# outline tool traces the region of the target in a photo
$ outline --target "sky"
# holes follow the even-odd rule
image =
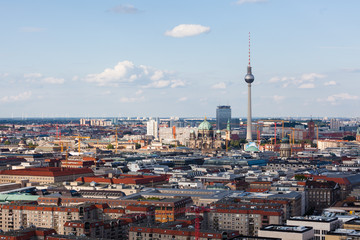
[[[360,13],[360,1],[354,0],[126,0],[1,0],[0,8],[0,117],[133,117],[140,116],[215,117],[217,105],[231,105],[233,117],[245,117],[247,112],[247,85],[244,80],[248,63],[249,35],[251,31],[251,64],[255,80],[252,85],[253,117],[359,117],[360,101]]]

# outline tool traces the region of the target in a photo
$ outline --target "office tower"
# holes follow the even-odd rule
[[[230,119],[231,122],[231,110],[230,106],[217,106],[216,113],[216,125],[218,130],[221,130],[226,128],[227,127],[227,123]]]

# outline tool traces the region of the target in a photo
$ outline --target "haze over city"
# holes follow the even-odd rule
[[[216,106],[220,104],[231,105],[233,116],[244,117],[246,113],[247,87],[244,78],[248,61],[248,33],[251,32],[251,63],[255,80],[252,88],[254,117],[322,116],[358,117],[356,110],[360,107],[358,82],[360,74],[359,59],[359,1],[321,0],[317,1],[259,0],[191,0],[173,1],[157,0],[147,1],[143,0],[125,1],[116,0],[102,1],[33,1],[0,1],[0,27],[2,34],[0,42],[0,117],[55,117],[182,116],[215,116]]]

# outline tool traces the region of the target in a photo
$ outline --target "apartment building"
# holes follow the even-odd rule
[[[207,226],[212,229],[224,229],[238,231],[242,235],[253,236],[257,236],[258,231],[261,227],[273,224],[282,224],[285,218],[285,214],[283,209],[283,205],[279,203],[264,202],[260,203],[243,202],[239,199],[225,199],[217,202],[208,213],[208,217],[206,218],[208,221]]]
[[[67,207],[63,207],[47,205],[40,205],[17,203],[13,203],[9,204],[4,204],[0,205],[0,229],[7,231],[30,227],[53,228],[58,234],[64,234],[64,227],[66,222],[79,220],[90,221],[98,218],[98,213],[95,205],[85,204],[80,204],[76,206]]]
[[[173,239],[180,240],[196,240],[194,227],[179,221],[180,222],[169,222],[164,224],[156,225],[141,224],[130,227],[129,232],[129,240],[154,240],[152,239],[165,240]],[[219,231],[210,229],[199,229],[199,240],[206,240],[210,239],[215,240],[225,240],[236,239],[239,235],[239,231],[223,230]]]
[[[127,235],[124,230],[124,226],[128,224],[116,219],[115,220],[103,221],[98,220],[86,221],[71,221],[65,223],[64,228],[65,235],[81,236],[85,236],[93,238],[114,239],[123,240],[127,240]]]

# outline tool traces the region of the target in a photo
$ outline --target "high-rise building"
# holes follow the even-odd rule
[[[340,126],[341,126],[341,122],[337,119],[331,119],[330,122],[330,129],[333,130],[339,130]]]
[[[223,105],[224,106],[217,106],[216,113],[216,126],[218,130],[226,129],[227,125],[227,123],[230,119],[231,122],[231,108],[232,107]]]
[[[147,135],[154,136],[155,139],[158,139],[158,122],[154,120],[149,120],[147,123]]]

